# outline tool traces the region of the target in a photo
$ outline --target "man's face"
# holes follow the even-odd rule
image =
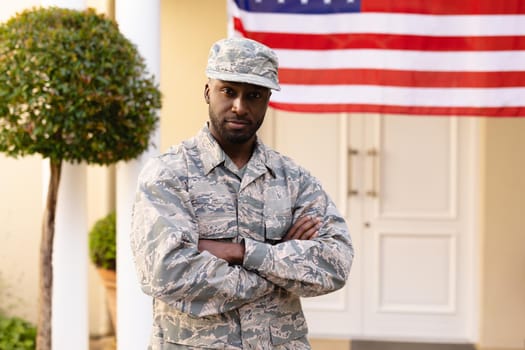
[[[230,144],[243,144],[254,139],[256,132],[262,124],[268,105],[269,99],[271,94],[270,89],[255,85],[244,83],[229,82],[215,79],[210,79],[205,87],[205,99],[209,106],[210,130],[212,134],[221,145]]]

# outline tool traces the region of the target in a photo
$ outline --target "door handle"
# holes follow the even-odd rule
[[[374,148],[367,150],[366,154],[371,160],[372,164],[371,168],[372,174],[372,188],[366,191],[366,194],[368,197],[375,198],[379,196],[379,189],[378,191],[379,183],[379,151]]]
[[[348,150],[347,163],[347,194],[349,197],[352,196],[356,196],[360,193],[357,189],[353,188],[352,174],[353,166],[353,157],[357,156],[360,152],[356,149],[349,148]]]

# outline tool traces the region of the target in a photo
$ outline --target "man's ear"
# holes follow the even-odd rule
[[[206,83],[204,89],[204,97],[207,104],[209,104],[210,100],[209,102],[209,85],[210,84]]]

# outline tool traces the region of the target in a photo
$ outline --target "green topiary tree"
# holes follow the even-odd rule
[[[35,8],[19,13],[0,26],[0,151],[14,157],[37,154],[49,159],[51,174],[43,223],[40,260],[40,295],[37,343],[37,350],[51,350],[51,334],[52,250],[55,226],[55,215],[62,161],[104,165],[135,158],[148,148],[150,136],[158,120],[157,110],[161,107],[161,95],[152,75],[148,74],[144,61],[133,44],[120,33],[116,23],[91,9],[81,11],[53,8]]]

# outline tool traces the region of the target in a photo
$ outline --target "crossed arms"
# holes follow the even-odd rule
[[[198,243],[198,248],[200,252],[207,251],[219,258],[227,261],[228,263],[236,265],[242,265],[244,257],[245,251],[244,243],[236,243],[226,242],[204,239],[200,239]],[[285,242],[295,239],[300,240],[308,240],[314,238],[318,235],[318,230],[321,225],[320,219],[309,216],[305,216],[298,219],[287,232],[282,241]]]
[[[279,289],[301,296],[321,295],[341,288],[346,281],[353,256],[352,244],[344,221],[317,182],[307,179],[296,201],[297,219],[281,240],[275,244],[260,241],[245,237],[240,244],[199,239],[198,223],[186,185],[161,160],[157,159],[152,166],[155,171],[141,177],[133,212],[131,242],[140,284],[145,293],[183,312],[197,316],[217,314],[232,310],[262,297]]]

